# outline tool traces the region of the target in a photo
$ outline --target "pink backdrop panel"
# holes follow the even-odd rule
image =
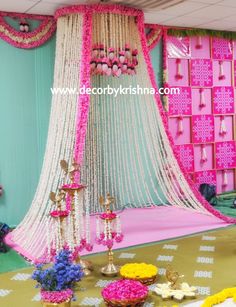
[[[230,40],[216,37],[212,39],[212,55],[213,59],[223,60],[224,59],[228,60],[232,60],[233,56],[232,47],[232,43]]]
[[[221,114],[234,113],[234,91],[233,87],[227,86],[229,87],[213,87],[212,93],[213,97],[213,112],[216,114]]]
[[[179,87],[180,91],[180,94],[171,94],[168,96],[169,106],[169,114],[172,115],[191,115],[192,113],[192,107],[191,88],[189,87]]]
[[[169,129],[172,136],[174,140],[174,143],[178,145],[188,143],[192,142],[191,141],[191,124],[190,117],[183,117],[183,133],[181,134],[178,133],[178,129],[179,121],[178,117],[173,117],[175,118],[169,118]]]
[[[221,61],[214,60],[213,63],[213,85],[216,86],[231,86],[232,84],[232,65],[230,61]],[[220,63],[222,62],[223,72],[225,79],[220,79]]]
[[[216,168],[218,169],[235,168],[236,166],[236,150],[235,141],[230,141],[226,142],[217,142],[216,145],[216,151],[215,155],[216,159]]]
[[[236,41],[233,41],[233,58],[236,59]]]
[[[199,188],[200,184],[205,183],[216,185],[216,171],[212,170],[209,170],[205,171],[195,172],[195,180],[197,189]]]
[[[199,58],[210,59],[210,42],[209,37],[191,37],[191,58]]]
[[[189,58],[190,56],[190,41],[189,37],[181,37],[171,36],[167,36],[167,53],[169,58]]]
[[[188,60],[185,59],[181,59],[179,64],[178,63],[177,65],[176,59],[168,59],[168,82],[170,86],[188,86],[189,84],[189,77]],[[180,79],[176,77],[178,73],[182,74],[182,79]],[[180,71],[178,72],[178,64],[179,66],[180,67]]]
[[[227,132],[225,133],[227,134],[222,134],[220,133],[221,125],[221,116],[215,116],[214,122],[215,124],[215,141],[229,141],[233,139],[233,116],[223,116]]]
[[[195,115],[204,114],[208,114],[212,113],[212,106],[211,93],[211,89],[209,88],[201,88],[203,91],[202,96],[204,100],[205,104],[205,106],[201,107],[200,104],[200,88],[192,88],[192,113]]]
[[[201,143],[214,142],[214,116],[212,115],[193,115],[192,118],[192,133],[193,143]]]
[[[187,172],[193,172],[194,170],[194,156],[193,145],[191,144],[184,144],[186,145],[182,145],[176,146],[176,149],[180,160],[185,168]]]
[[[234,60],[234,86],[236,86],[236,60]],[[235,52],[236,52],[236,51],[235,50]]]
[[[190,72],[191,84],[193,86],[208,87],[212,86],[213,82],[212,71],[212,61],[208,59],[194,59],[190,61],[191,65],[191,68]]]
[[[204,161],[201,160],[202,156],[202,147],[200,144],[194,146],[194,159],[195,171],[201,171],[205,170],[212,169],[214,168],[213,151],[213,144],[206,144],[204,145],[206,152],[207,159],[208,160]]]
[[[230,169],[228,170],[226,170],[227,181],[227,185],[224,185],[224,171],[217,171],[217,192],[218,194],[223,192],[233,190],[235,189],[234,182],[234,170]]]

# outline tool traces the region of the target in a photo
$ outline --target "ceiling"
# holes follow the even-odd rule
[[[140,2],[138,7],[144,9],[145,15],[145,23],[156,23],[164,25],[178,26],[214,29],[221,30],[236,31],[236,0],[165,0],[147,1],[115,0],[106,0],[110,3],[114,2],[118,3],[119,2],[126,3],[130,5]],[[25,0],[0,0],[0,11],[19,12],[25,12],[35,14],[53,15],[56,9],[67,5],[95,3],[99,2],[99,0]],[[152,9],[147,8],[147,3],[152,3],[156,7]],[[165,3],[165,5],[160,6],[158,2]]]

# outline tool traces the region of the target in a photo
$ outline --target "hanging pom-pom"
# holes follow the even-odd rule
[[[120,65],[116,73],[117,78],[118,77],[121,77],[119,76],[123,73],[122,72]]]
[[[202,40],[201,36],[197,36],[197,42],[195,46],[196,49],[202,49]]]
[[[96,71],[98,74],[102,73],[102,61],[100,60],[97,61]]]
[[[105,74],[107,72],[108,68],[108,59],[104,57],[102,60],[102,70]]]
[[[223,69],[223,61],[219,61],[219,75],[218,79],[221,80],[225,80],[226,77],[225,77]]]
[[[119,60],[121,64],[123,64],[125,60],[125,51],[121,50],[120,52],[119,50]]]
[[[118,59],[116,58],[114,58],[112,62],[112,72],[115,73],[117,72],[118,68]]]
[[[90,69],[92,73],[94,72],[96,68],[97,62],[94,58],[90,63]]]
[[[113,60],[115,56],[115,49],[112,47],[111,46],[108,50],[108,58],[111,60]]]
[[[223,178],[222,185],[223,187],[227,187],[228,183],[228,181],[227,170],[223,170]]]
[[[105,45],[101,44],[99,46],[99,54],[101,58],[105,57],[105,51],[104,46]]]
[[[96,43],[93,47],[92,52],[92,58],[97,58],[97,57],[99,53],[99,47]]]
[[[199,104],[199,108],[202,108],[206,106],[204,93],[204,89],[202,88],[200,88],[199,91],[200,97]]]
[[[135,68],[133,64],[131,64],[131,75],[135,75],[136,73]]]
[[[138,65],[137,54],[138,56],[138,50],[136,49],[135,48],[132,52],[132,64],[136,66]]]
[[[107,76],[111,76],[112,72],[112,67],[109,65],[107,70],[106,73]]]
[[[130,48],[129,44],[125,44],[125,57],[129,59],[131,56]]]
[[[180,80],[183,79],[183,75],[181,73],[181,59],[176,59],[176,74],[175,76],[176,80]]]
[[[207,154],[206,149],[204,144],[202,144],[201,147],[201,163],[205,163],[207,160]]]
[[[184,117],[180,116],[178,118],[178,134],[181,135],[182,135],[184,131],[183,126],[183,118]]]
[[[25,19],[21,19],[20,23],[19,24],[19,29],[21,32],[25,32],[25,33],[29,32],[30,28],[29,29],[29,24]]]
[[[127,67],[127,74],[131,75],[132,71],[132,67],[133,66],[129,65]]]
[[[122,66],[122,72],[125,73],[127,72],[128,64],[127,60],[125,60]]]
[[[224,116],[221,116],[220,119],[220,130],[219,134],[222,136],[226,135],[227,133],[227,128],[225,122]]]

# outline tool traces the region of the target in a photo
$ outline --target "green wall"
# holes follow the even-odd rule
[[[33,50],[28,50],[18,49],[0,40],[0,134],[0,184],[2,184],[4,189],[4,193],[0,200],[0,222],[3,221],[13,225],[18,224],[22,219],[30,206],[37,184],[43,159],[45,145],[47,133],[51,99],[50,87],[52,83],[53,75],[53,67],[55,48],[55,37],[43,46]]]
[[[4,193],[0,200],[0,221],[6,222],[12,226],[17,225],[25,215],[30,205],[36,189],[42,164],[47,134],[49,115],[50,111],[51,95],[50,89],[53,79],[53,69],[55,50],[55,37],[39,48],[31,50],[16,49],[0,39],[0,151],[0,184],[2,184],[4,189]],[[158,45],[151,53],[152,60],[157,79],[160,80],[161,63],[161,45]]]

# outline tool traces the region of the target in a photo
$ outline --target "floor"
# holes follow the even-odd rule
[[[122,265],[128,262],[144,262],[155,264],[159,269],[159,276],[157,282],[161,283],[165,281],[165,268],[169,264],[180,273],[184,275],[183,281],[189,282],[192,285],[197,286],[200,293],[195,301],[201,300],[206,296],[217,292],[226,287],[231,287],[235,285],[236,265],[235,267],[236,251],[236,226],[226,228],[213,231],[209,231],[188,237],[153,243],[143,245],[115,251],[115,261],[117,265]],[[26,268],[17,271],[5,273],[0,275],[0,306],[7,307],[37,307],[41,306],[38,290],[34,288],[35,283],[29,278],[33,268]],[[81,282],[77,294],[77,301],[72,303],[72,306],[97,306],[104,307],[100,293],[102,288],[112,280],[102,276],[99,271],[102,266],[106,264],[107,259],[105,253],[85,257],[93,262],[95,269],[93,275],[87,277]],[[166,307],[174,305],[172,301],[163,301],[153,292],[154,286],[150,286],[150,294],[147,303],[144,307],[166,306]],[[182,306],[193,301],[187,300],[178,306]],[[194,306],[199,307],[201,303],[196,303]]]

